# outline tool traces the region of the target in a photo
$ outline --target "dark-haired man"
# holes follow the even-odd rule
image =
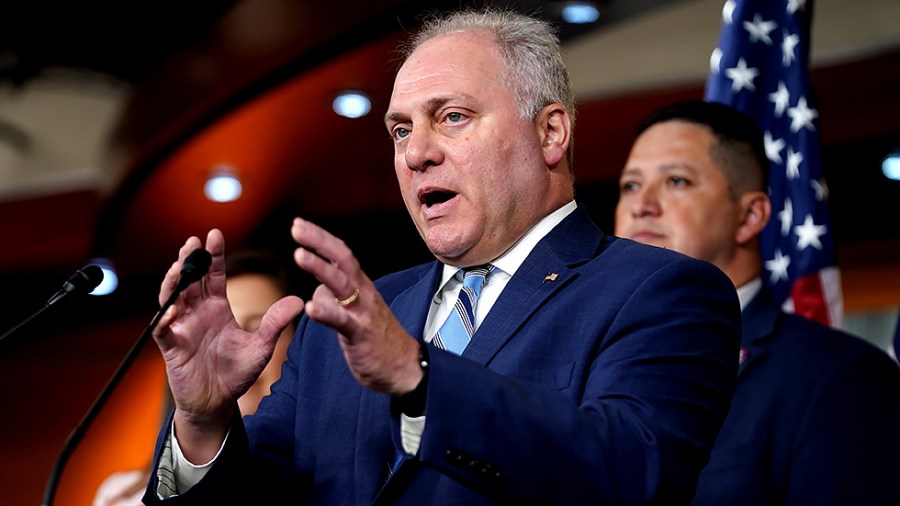
[[[743,310],[743,333],[738,384],[729,415],[714,448],[709,464],[701,475],[694,505],[900,505],[900,488],[895,484],[900,471],[900,372],[886,354],[860,339],[797,316],[782,313],[763,287],[759,235],[770,218],[770,204],[766,190],[767,161],[762,135],[752,120],[730,106],[693,100],[656,110],[641,125],[620,179],[620,199],[616,209],[616,235],[684,253],[711,262],[723,270],[736,286]]]

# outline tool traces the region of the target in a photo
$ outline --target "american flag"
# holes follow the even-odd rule
[[[773,295],[786,309],[829,325],[841,327],[843,318],[841,286],[828,210],[828,192],[821,165],[818,113],[810,82],[808,57],[809,53],[812,0],[727,0],[722,13],[722,28],[718,44],[710,59],[710,74],[706,84],[705,99],[732,105],[755,118],[765,137],[765,149],[770,162],[769,193],[772,203],[772,217],[760,238],[764,264],[763,278]]]

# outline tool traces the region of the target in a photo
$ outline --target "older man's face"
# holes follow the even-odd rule
[[[419,232],[434,255],[450,265],[467,266],[488,262],[503,253],[545,214],[550,182],[536,127],[531,121],[521,119],[513,93],[503,82],[504,64],[491,42],[481,33],[459,32],[431,39],[418,48],[404,64],[398,73],[385,122],[395,144],[395,169],[405,204]]]

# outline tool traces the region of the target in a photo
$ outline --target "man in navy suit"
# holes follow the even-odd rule
[[[709,463],[701,475],[694,505],[900,505],[900,430],[900,371],[885,353],[861,339],[780,310],[763,287],[759,234],[770,218],[770,204],[766,191],[767,160],[760,131],[749,117],[726,105],[692,100],[652,112],[642,124],[620,179],[620,198],[616,211],[616,234],[707,260],[721,268],[736,286],[743,309],[743,331],[738,384],[728,418],[719,435]]]
[[[604,235],[574,201],[572,166],[573,99],[558,43],[548,24],[525,16],[493,11],[457,13],[430,21],[412,42],[397,75],[385,122],[395,147],[394,168],[408,212],[437,261],[371,281],[344,242],[299,217],[290,230],[298,245],[295,262],[322,282],[308,302],[290,296],[272,305],[255,333],[242,332],[234,322],[224,294],[223,236],[213,229],[204,242],[213,259],[209,274],[183,292],[154,335],[163,355],[177,409],[159,439],[155,472],[144,499],[147,503],[196,504],[266,503],[283,497],[293,504],[688,504],[728,408],[735,383],[739,337],[739,307],[734,289],[722,272],[704,261]],[[304,312],[281,377],[255,414],[242,420],[234,402],[264,366],[277,334],[302,308]],[[160,297],[169,298],[185,257],[202,242],[190,237],[163,281]],[[443,322],[456,321],[473,333],[454,351],[459,335]]]

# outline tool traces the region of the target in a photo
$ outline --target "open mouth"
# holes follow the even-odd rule
[[[457,193],[443,190],[431,190],[420,193],[419,197],[420,203],[424,204],[427,207],[429,207],[446,202],[456,197]]]

